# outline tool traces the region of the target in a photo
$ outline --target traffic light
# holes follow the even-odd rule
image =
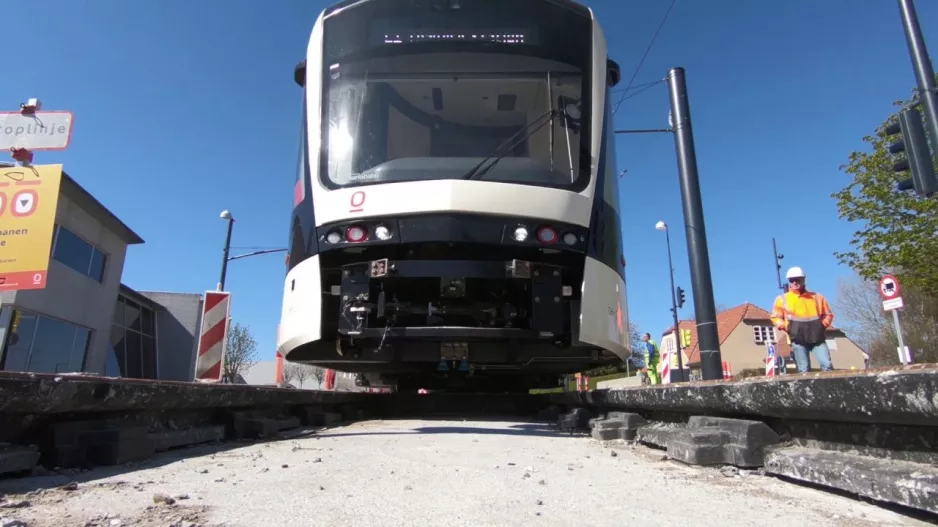
[[[676,289],[677,300],[677,304],[678,308],[683,307],[683,306],[685,302],[685,292],[682,288],[678,287]]]
[[[906,152],[905,158],[893,164],[893,171],[898,172],[910,171],[912,177],[901,182],[897,185],[898,191],[914,190],[919,196],[928,197],[938,191],[938,185],[931,154],[926,137],[921,114],[917,109],[907,108],[899,112],[898,121],[885,129],[886,135],[893,135],[901,133],[901,139],[888,146],[888,151],[893,154]]]
[[[681,329],[681,348],[685,348],[690,346],[691,334],[690,329]]]

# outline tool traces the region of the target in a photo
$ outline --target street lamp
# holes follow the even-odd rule
[[[227,265],[229,261],[265,254],[285,252],[289,249],[284,248],[260,250],[244,254],[229,256],[233,224],[235,220],[232,215],[228,210],[223,210],[219,217],[224,220],[228,220],[228,226],[225,244],[223,252],[223,259],[220,279],[217,286],[217,291],[223,291],[225,283],[227,270]]]
[[[655,226],[656,230],[665,232],[666,238],[670,276],[671,294],[672,306],[671,310],[673,315],[674,329],[673,336],[677,353],[680,376],[680,381],[684,381],[684,373],[681,347],[679,338],[680,332],[677,305],[676,292],[674,282],[674,270],[672,260],[669,232],[667,224],[663,221],[658,221]]]
[[[227,210],[223,210],[220,214],[220,218],[228,221],[228,223],[226,239],[223,251],[223,259],[220,278],[217,288],[218,291],[223,291],[225,283],[230,247],[234,219],[231,213]]]

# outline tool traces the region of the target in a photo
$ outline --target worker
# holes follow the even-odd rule
[[[649,380],[651,384],[660,384],[661,382],[658,371],[659,359],[659,350],[657,345],[649,333],[645,333],[642,337],[645,347],[645,363]]]
[[[793,355],[799,372],[804,373],[810,371],[810,353],[814,353],[822,371],[832,371],[833,367],[829,349],[826,343],[826,330],[831,326],[834,316],[825,297],[819,293],[808,290],[806,286],[806,276],[802,268],[796,266],[789,269],[786,274],[789,284],[788,290],[776,299],[771,317],[774,325],[780,331],[787,332],[791,342]]]

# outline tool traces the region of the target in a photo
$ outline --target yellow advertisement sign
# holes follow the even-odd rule
[[[0,167],[0,291],[40,289],[45,288],[54,229],[54,225],[62,173],[62,164],[19,167]]]

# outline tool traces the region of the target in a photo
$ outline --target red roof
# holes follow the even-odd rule
[[[770,312],[748,302],[716,314],[716,318],[719,343],[722,346],[728,337],[742,321],[757,322],[764,322],[771,326]],[[688,357],[688,364],[696,364],[700,362],[697,329],[695,320],[679,321],[680,329],[689,329],[691,334],[690,347],[684,352]],[[790,347],[785,339],[781,339],[776,345],[776,352],[787,358],[791,352]],[[675,330],[672,325],[661,336],[669,335]]]

